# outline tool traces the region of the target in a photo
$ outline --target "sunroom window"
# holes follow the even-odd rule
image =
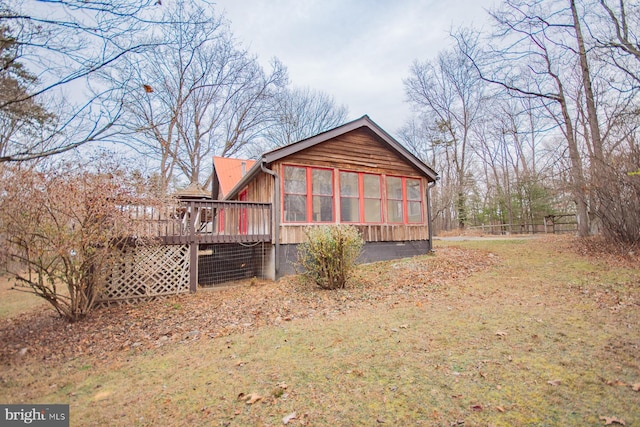
[[[423,221],[422,212],[422,208],[421,185],[420,180],[406,178],[407,202],[407,209],[408,219],[407,217],[409,223],[420,223]]]
[[[396,177],[387,177],[387,204],[388,222],[396,223],[400,223],[404,222],[403,197],[402,178]]]
[[[381,213],[381,188],[380,184],[381,178],[379,175],[364,174],[363,177],[364,213],[364,221],[368,223],[377,223],[382,222]]]
[[[296,167],[290,167],[288,166],[284,168],[284,219],[288,222],[304,222],[307,218],[307,191],[306,168]]]
[[[358,222],[360,219],[360,206],[359,177],[358,173],[348,172],[340,172],[340,189],[341,203],[340,207],[341,219],[342,222]]]
[[[290,166],[284,166],[284,222],[333,222],[333,170]]]
[[[333,173],[331,170],[317,169],[311,169],[312,173],[312,222],[329,222],[333,221]]]

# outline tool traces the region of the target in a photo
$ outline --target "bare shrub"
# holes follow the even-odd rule
[[[76,321],[86,316],[94,306],[110,263],[116,261],[119,251],[115,249],[133,236],[142,237],[139,222],[128,213],[127,207],[144,199],[141,189],[114,160],[102,158],[88,166],[68,163],[36,168],[2,166],[0,170],[0,233],[5,241],[1,251],[11,267],[10,272],[16,281],[16,288],[33,293],[49,302],[60,315],[70,321]]]
[[[321,289],[335,289],[344,288],[348,279],[356,264],[357,259],[361,252],[364,242],[357,229],[353,226],[341,225],[325,225],[306,228],[305,233],[307,240],[298,246],[298,262],[303,271],[303,276],[315,282]]]
[[[636,173],[640,159],[640,151],[634,150],[621,155],[612,156],[608,165],[602,167],[606,173],[594,180],[594,190],[598,203],[596,214],[601,224],[601,232],[607,240],[625,247],[640,246],[640,174]]]

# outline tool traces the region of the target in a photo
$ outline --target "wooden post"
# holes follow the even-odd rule
[[[189,246],[190,253],[189,270],[190,292],[194,294],[197,290],[198,280],[198,256],[199,246],[196,242],[191,242]]]
[[[189,208],[190,215],[189,222],[189,227],[188,231],[189,235],[190,263],[189,268],[190,292],[194,294],[197,290],[198,280],[198,257],[199,245],[196,239],[196,208],[195,203],[191,200]]]

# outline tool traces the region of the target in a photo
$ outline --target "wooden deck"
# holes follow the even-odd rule
[[[142,215],[138,214],[145,230],[145,235],[158,237],[169,245],[194,244],[240,243],[270,242],[272,238],[272,216],[271,203],[265,203],[230,201],[214,201],[198,199],[184,199],[176,206],[164,208],[163,210],[145,208]]]

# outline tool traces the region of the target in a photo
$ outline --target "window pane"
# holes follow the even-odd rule
[[[422,206],[421,202],[409,201],[407,205],[408,213],[408,223],[422,223]]]
[[[306,194],[307,190],[306,181],[306,168],[292,167],[286,166],[284,172],[284,189],[285,193]]]
[[[313,215],[312,222],[329,222],[333,221],[333,198],[324,196],[313,196]]]
[[[284,197],[284,211],[285,221],[298,222],[306,222],[307,218],[306,211],[306,196],[302,195],[290,195],[286,194]]]
[[[376,175],[368,175],[364,174],[364,198],[380,198],[380,176]]]
[[[359,198],[341,198],[341,222],[359,222]]]
[[[402,200],[388,200],[388,222],[403,222]]]
[[[312,169],[312,190],[314,195],[332,195],[333,193],[332,171],[328,170],[324,170]]]
[[[379,199],[365,199],[364,204],[364,217],[365,222],[382,222],[381,215],[381,203]]]
[[[402,200],[402,179],[397,177],[387,177],[387,197],[390,199]]]
[[[421,199],[420,185],[420,181],[415,179],[406,179],[407,193],[407,199],[409,200],[420,201]]]
[[[358,173],[340,172],[340,194],[343,196],[347,196],[358,197],[359,193],[358,182]]]

